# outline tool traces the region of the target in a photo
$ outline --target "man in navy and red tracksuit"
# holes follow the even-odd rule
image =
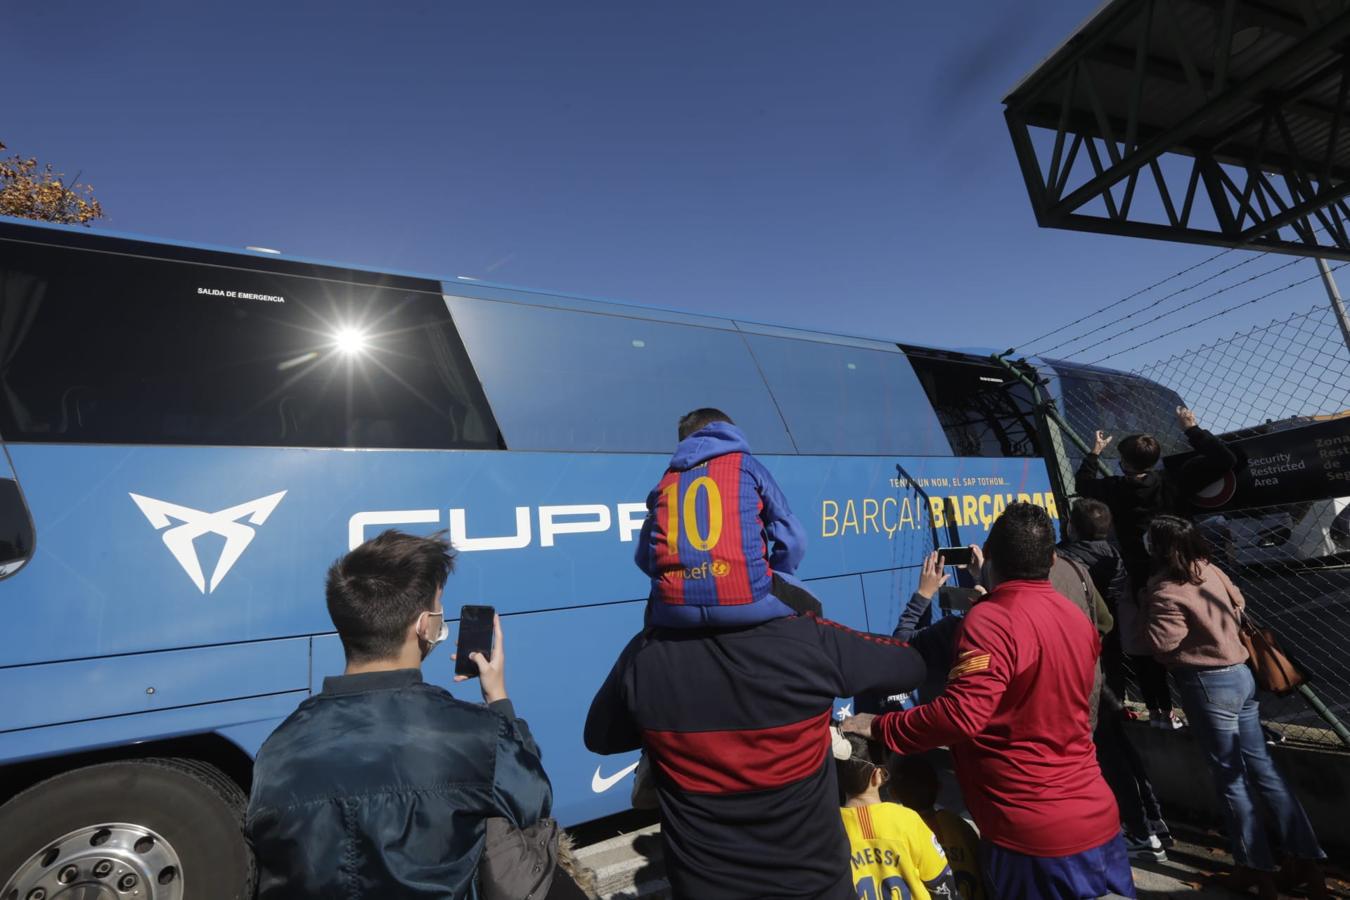
[[[628,644],[594,699],[585,727],[585,744],[593,753],[612,754],[644,749],[651,759],[661,811],[665,861],[675,897],[701,900],[776,898],[854,900],[848,842],[838,814],[838,794],[827,729],[834,699],[868,691],[909,691],[924,678],[919,655],[897,640],[855,632],[811,614],[799,615],[774,592],[787,593],[781,574],[795,566],[803,550],[802,531],[767,471],[751,456],[743,435],[724,414],[701,409],[681,423],[681,441],[666,476],[653,492],[637,561],[654,578],[647,627]],[[716,413],[716,420],[698,422],[698,414]]]

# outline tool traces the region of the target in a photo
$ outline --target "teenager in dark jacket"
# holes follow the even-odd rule
[[[1121,475],[1102,477],[1097,462],[1114,437],[1097,430],[1093,452],[1084,459],[1076,475],[1076,490],[1079,495],[1104,502],[1110,509],[1119,546],[1134,591],[1141,591],[1149,577],[1149,556],[1142,540],[1152,520],[1160,514],[1184,515],[1191,511],[1190,497],[1234,469],[1239,459],[1225,443],[1198,425],[1195,414],[1185,407],[1177,407],[1177,421],[1197,454],[1177,470],[1157,471],[1162,446],[1151,433],[1126,436],[1119,445]],[[1151,659],[1143,656],[1130,658],[1154,727],[1166,728],[1182,727],[1172,713],[1172,702],[1165,669]]]
[[[1188,441],[1198,454],[1178,470],[1158,471],[1156,467],[1161,457],[1161,445],[1152,434],[1129,435],[1120,442],[1119,449],[1121,475],[1102,477],[1097,460],[1114,438],[1098,430],[1093,452],[1083,459],[1076,477],[1076,490],[1079,495],[1104,502],[1110,508],[1118,542],[1135,590],[1141,590],[1149,578],[1149,555],[1142,541],[1152,519],[1161,514],[1183,514],[1191,511],[1190,497],[1234,469],[1238,461],[1237,455],[1227,444],[1198,425],[1195,413],[1184,407],[1177,407],[1177,419]]]

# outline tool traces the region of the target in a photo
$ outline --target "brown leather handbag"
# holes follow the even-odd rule
[[[1243,608],[1239,608],[1230,591],[1230,597],[1239,626],[1238,638],[1248,652],[1248,664],[1258,688],[1279,695],[1289,694],[1308,681],[1309,677],[1283,650],[1273,629],[1256,624]]]
[[[1239,638],[1248,653],[1248,665],[1252,670],[1257,686],[1262,689],[1280,695],[1289,694],[1308,681],[1308,677],[1281,648],[1277,637],[1272,629],[1255,624],[1246,614],[1240,616],[1239,629]]]

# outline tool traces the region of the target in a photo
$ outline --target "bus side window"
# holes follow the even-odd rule
[[[435,281],[363,284],[278,271],[0,241],[0,431],[10,443],[52,442],[414,449],[500,449],[498,429]]]
[[[678,418],[693,409],[711,406],[724,410],[743,430],[757,453],[793,453],[793,447],[769,393],[739,333],[728,328],[686,324],[632,315],[618,315],[451,296],[446,300],[510,449],[669,453],[677,442]]]
[[[902,352],[763,334],[747,334],[746,340],[762,370],[800,452],[816,454],[850,454],[951,455],[951,449],[921,387]]]
[[[35,537],[32,521],[16,481],[9,477],[0,477],[0,579],[17,572],[31,557],[34,549]]]

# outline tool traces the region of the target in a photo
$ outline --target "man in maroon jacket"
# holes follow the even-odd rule
[[[984,549],[994,589],[970,610],[957,637],[956,657],[944,696],[908,711],[849,718],[844,729],[872,735],[899,753],[916,753],[949,745],[966,801],[984,840],[985,869],[995,896],[1074,900],[1113,893],[1135,897],[1117,806],[1097,764],[1089,721],[1089,702],[1101,640],[1086,615],[1052,588],[1048,578],[1054,557],[1054,530],[1046,511],[1029,503],[1014,503],[994,524]]]

